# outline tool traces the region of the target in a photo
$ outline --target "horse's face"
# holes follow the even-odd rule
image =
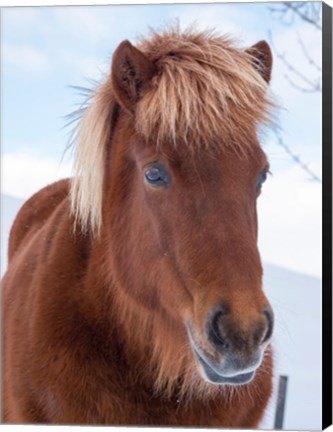
[[[110,156],[112,161],[109,194],[116,211],[110,219],[111,242],[114,248],[118,231],[126,232],[120,241],[116,254],[114,268],[125,289],[133,300],[148,309],[154,309],[170,321],[178,322],[184,330],[182,336],[189,342],[204,380],[219,384],[241,384],[250,381],[261,362],[273,329],[273,313],[262,289],[262,268],[257,245],[257,221],[256,202],[268,170],[268,162],[258,143],[254,129],[245,155],[241,156],[227,145],[219,151],[198,150],[191,153],[186,145],[174,147],[173,143],[164,143],[160,152],[154,142],[147,141],[134,131],[131,114],[127,112],[136,98],[130,94],[146,83],[142,77],[127,87],[129,80],[117,81],[121,64],[126,59],[134,80],[137,66],[144,76],[152,74],[153,68],[138,51],[127,45],[116,52],[113,62],[113,78],[119,101],[123,108],[118,121],[120,125],[115,134]],[[123,187],[115,193],[115,184]],[[140,64],[144,64],[146,69],[143,73]]]

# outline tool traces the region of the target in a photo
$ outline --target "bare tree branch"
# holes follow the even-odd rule
[[[305,56],[309,64],[315,68],[318,72],[321,72],[322,70],[322,68],[315,63],[313,59],[309,54],[308,51],[305,46],[302,40],[299,35],[300,34],[297,34],[298,40],[299,45],[300,45]]]
[[[310,88],[309,87],[308,91],[321,91],[321,87],[320,85],[318,89],[318,82],[315,82],[308,78],[302,73],[298,70],[285,58],[285,54],[283,54],[277,53],[277,57],[281,59],[286,66],[288,70],[298,77],[302,80],[304,81],[304,83],[308,84]]]
[[[284,75],[287,81],[295,88],[303,92],[309,93],[318,92],[322,91],[320,76],[318,79],[310,79],[305,75],[293,66],[286,58],[285,53],[278,52],[277,48],[275,46],[271,32],[269,30],[269,39],[272,46],[275,52],[277,57],[281,60],[289,71],[290,71],[291,75],[298,77],[307,87],[305,87],[302,85],[296,84],[292,78],[286,74]],[[318,67],[315,63],[311,58],[308,53],[306,53],[308,62],[312,65]],[[304,46],[303,41],[300,47]]]
[[[291,150],[287,144],[284,141],[281,135],[277,129],[273,129],[277,140],[277,144],[282,147],[291,158],[309,175],[310,179],[310,180],[322,183],[322,181],[319,176],[312,171],[308,166],[307,164],[303,162],[301,158],[293,152]]]
[[[319,67],[311,56],[299,34],[297,35],[298,39],[298,43],[307,62],[311,66],[318,72],[318,77],[311,79],[302,72],[299,67],[295,66],[287,59],[285,54],[278,51],[274,45],[271,32],[269,32],[269,39],[278,59],[280,59],[288,71],[284,76],[291,86],[304,93],[322,92],[321,79],[321,67]],[[284,24],[289,26],[293,24],[296,18],[300,19],[319,30],[322,30],[321,21],[321,3],[305,2],[284,2],[281,4],[276,4],[269,8],[272,14]],[[321,183],[321,179],[302,160],[298,155],[294,153],[291,149],[284,141],[277,127],[274,131],[277,143],[291,158],[297,164],[307,173],[311,180]],[[297,81],[295,83],[295,77]]]
[[[312,88],[306,88],[301,86],[297,84],[286,74],[284,74],[284,78],[288,81],[290,85],[301,92],[306,93],[310,93],[321,92],[321,87],[320,83],[315,84],[314,82]]]
[[[313,26],[320,31],[322,29],[321,22],[321,2],[283,2],[273,6],[269,6],[269,10],[273,13],[271,14],[284,24],[289,26],[293,24],[296,18],[299,18],[304,21]]]
[[[313,14],[313,8],[311,8],[311,3],[304,2],[300,3],[294,2],[283,2],[283,5],[288,9],[293,12],[297,15],[303,20],[307,22],[315,27],[319,30],[323,29],[322,28],[322,27],[319,23],[318,15]],[[310,9],[312,9],[312,13],[308,13],[308,7],[310,4]],[[305,7],[305,12],[301,11],[303,10],[301,9]]]

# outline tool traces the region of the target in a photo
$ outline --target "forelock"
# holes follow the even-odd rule
[[[212,148],[219,146],[232,146],[241,151],[249,144],[249,135],[255,133],[257,124],[269,122],[272,103],[267,93],[268,86],[254,66],[252,56],[246,51],[237,47],[234,41],[229,38],[216,35],[212,32],[195,32],[191,30],[182,32],[177,28],[173,28],[161,34],[153,33],[150,38],[139,41],[138,48],[157,66],[158,72],[153,79],[149,90],[138,103],[136,111],[136,129],[148,140],[155,140],[158,146],[170,140],[176,145],[185,144],[192,149],[201,147]]]

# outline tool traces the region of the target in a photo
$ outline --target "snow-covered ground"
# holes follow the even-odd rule
[[[275,382],[277,383],[279,375],[288,375],[288,386],[285,414],[284,429],[295,430],[321,430],[322,396],[321,398],[322,384],[322,317],[321,313],[322,291],[321,279],[290,271],[280,267],[264,264],[264,287],[275,313],[275,328],[273,342],[275,357]],[[272,428],[276,403],[276,391],[268,410],[266,418],[262,425],[265,428]]]
[[[275,329],[273,341],[275,356],[275,382],[277,388],[278,375],[288,375],[288,384],[284,425],[284,429],[303,430],[321,430],[321,420],[322,404],[321,399],[322,365],[321,298],[322,288],[320,279],[268,264],[264,264],[264,282],[265,290],[275,312]],[[7,243],[10,227],[14,218],[23,201],[2,194],[1,233],[1,274],[5,272]],[[276,388],[264,419],[260,427],[266,429],[273,429],[274,419],[276,404]]]

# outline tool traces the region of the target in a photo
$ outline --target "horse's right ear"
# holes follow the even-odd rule
[[[253,58],[253,62],[255,67],[266,82],[269,83],[271,78],[272,66],[273,58],[271,49],[269,45],[265,40],[261,40],[251,47],[246,50]]]
[[[122,107],[129,111],[133,112],[136,104],[139,100],[143,92],[147,87],[152,78],[156,72],[156,67],[145,55],[130,43],[129,41],[125,40],[118,47],[114,53],[112,58],[111,79],[116,98]]]

